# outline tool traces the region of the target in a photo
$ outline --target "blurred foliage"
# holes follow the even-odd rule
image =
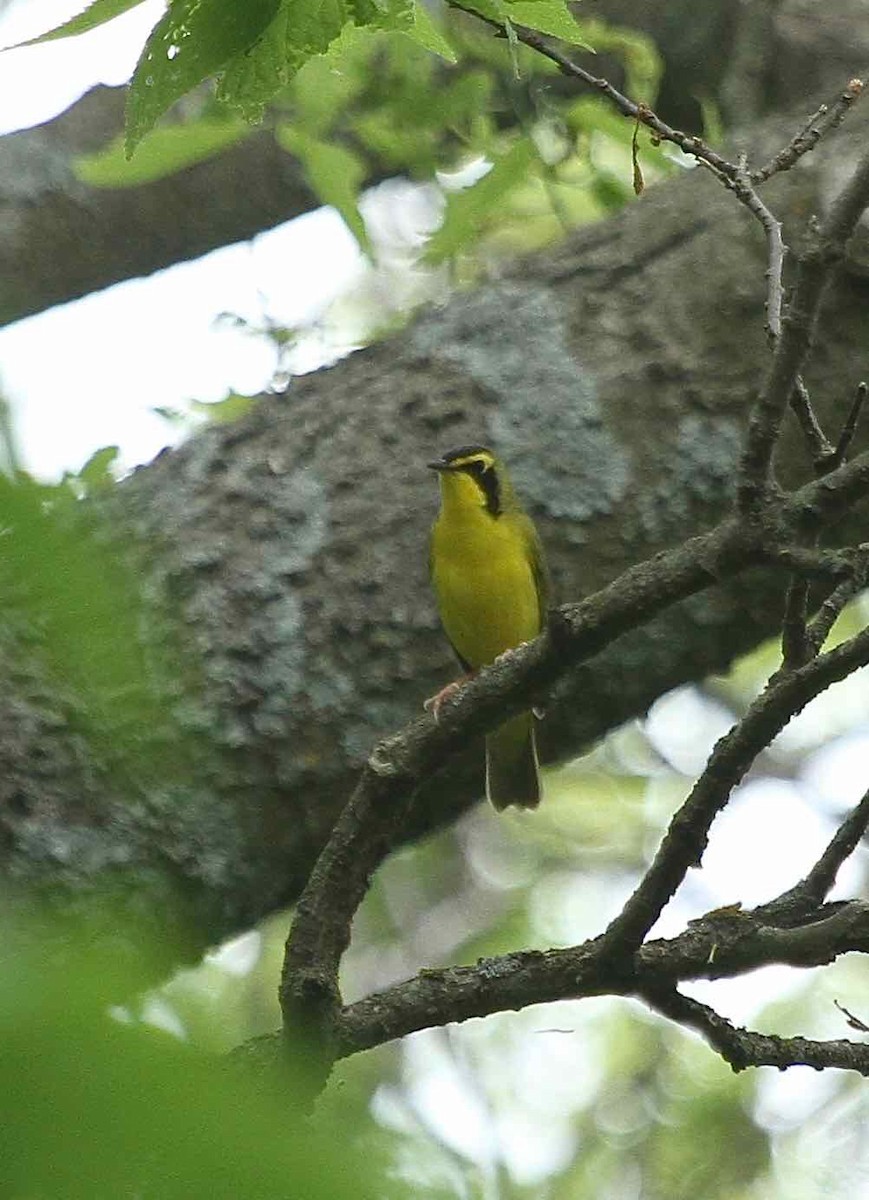
[[[0,982],[0,1196],[40,1200],[118,1200],[122,1197],[205,1197],[331,1200],[397,1195],[383,1177],[378,1132],[354,1097],[345,1096],[339,1120],[322,1114],[313,1125],[293,1108],[294,1081],[289,1073],[276,1082],[246,1074],[236,1062],[215,1058],[165,1033],[132,1020],[120,1005],[137,991],[138,979],[128,960],[122,970],[113,948],[90,946],[86,928],[69,938],[63,960],[45,952],[38,933],[18,929],[10,944],[10,931],[5,921]],[[118,937],[146,949],[132,930],[118,930]],[[353,1141],[370,1132],[364,1155]]]
[[[117,732],[120,726],[146,728],[157,713],[142,682],[149,675],[138,638],[137,615],[141,607],[137,586],[101,530],[89,521],[79,496],[102,486],[110,449],[91,459],[79,475],[69,476],[57,485],[42,484],[21,470],[12,477],[0,475],[0,523],[4,549],[0,562],[0,586],[6,631],[13,625],[18,636],[49,664],[61,692],[71,687],[81,702],[81,713],[96,727]]]
[[[118,138],[93,155],[83,155],[74,160],[73,166],[76,177],[87,186],[95,188],[124,188],[151,182],[211,158],[227,149],[247,134],[247,127],[242,120],[205,118],[182,125],[169,125],[155,130],[142,142],[134,159],[129,160],[124,152],[123,138]]]
[[[15,676],[19,696],[28,698],[35,687],[41,696],[50,691],[54,710],[89,740],[96,760],[108,774],[123,778],[136,792],[158,778],[164,785],[175,771],[187,773],[194,742],[180,738],[167,698],[179,692],[183,675],[196,669],[166,626],[167,643],[148,636],[149,626],[159,618],[145,599],[130,547],[90,499],[113,488],[117,447],[109,446],[96,451],[78,472],[68,472],[54,484],[40,481],[21,467],[5,403],[0,397],[0,462],[7,465],[0,473],[0,589],[0,645],[7,672]]]
[[[119,141],[76,162],[77,175],[92,187],[127,187],[157,179],[220,153],[247,134],[246,121],[262,121],[268,104],[267,124],[281,146],[298,158],[315,194],[339,211],[366,255],[374,252],[358,203],[364,188],[387,169],[430,183],[481,161],[489,163],[489,173],[443,190],[446,206],[444,225],[428,253],[429,262],[475,252],[481,237],[495,228],[510,229],[515,249],[528,249],[627,201],[632,171],[625,154],[633,132],[631,124],[596,102],[577,110],[569,90],[551,87],[555,66],[511,37],[501,38],[463,9],[429,8],[415,0],[396,0],[375,4],[345,0],[323,7],[300,0],[261,0],[241,6],[233,0],[174,0],[148,40],[131,86],[125,147]],[[511,32],[514,23],[545,32],[581,49],[589,45],[618,58],[630,95],[652,104],[661,70],[658,55],[646,38],[594,18],[578,23],[563,0],[483,0],[476,8]],[[46,37],[70,36],[116,15],[128,6],[101,2]],[[653,179],[668,169],[669,154],[645,138],[639,164],[644,176]],[[157,118],[204,79],[219,76],[216,97],[201,93],[174,111],[169,123],[154,129]],[[540,227],[523,239],[530,218]]]

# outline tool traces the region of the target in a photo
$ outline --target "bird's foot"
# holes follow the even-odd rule
[[[423,706],[425,710],[431,714],[437,723],[439,719],[440,710],[444,703],[450,701],[461,689],[463,685],[470,676],[466,676],[459,680],[451,682],[434,695],[426,700]]]

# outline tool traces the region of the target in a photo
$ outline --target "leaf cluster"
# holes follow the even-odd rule
[[[151,182],[228,150],[265,119],[278,144],[299,160],[310,187],[322,203],[336,207],[366,255],[374,253],[359,207],[360,193],[372,179],[392,171],[430,180],[478,159],[492,167],[478,182],[445,188],[444,227],[426,251],[432,264],[469,250],[494,226],[524,237],[525,249],[628,198],[624,157],[632,131],[594,103],[576,107],[572,98],[549,93],[546,82],[555,68],[523,45],[514,30],[527,28],[587,49],[589,41],[620,58],[632,90],[653,102],[660,68],[656,52],[643,37],[593,20],[579,24],[563,0],[480,0],[479,4],[432,10],[419,0],[262,0],[174,0],[147,40],[130,85],[125,136],[102,151],[79,158],[74,169],[81,180],[90,187],[129,187]],[[96,0],[82,13],[33,42],[73,36],[111,20],[142,0]],[[653,176],[664,168],[664,157],[652,145],[643,152]],[[619,149],[614,170],[612,157],[592,153],[595,138]],[[204,99],[199,86],[213,77],[217,82],[215,98]],[[506,36],[494,40],[479,21],[495,23]],[[192,93],[200,99],[181,108],[177,102]],[[157,122],[172,109],[169,124]],[[529,219],[540,227],[530,234]]]

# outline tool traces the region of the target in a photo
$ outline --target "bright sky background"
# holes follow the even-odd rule
[[[79,468],[94,450],[109,444],[119,444],[124,467],[148,460],[178,435],[177,428],[153,412],[156,407],[183,408],[188,400],[219,401],[229,389],[256,394],[268,385],[276,364],[269,344],[216,321],[221,312],[233,312],[258,325],[265,316],[286,325],[311,322],[366,272],[364,262],[339,216],[329,210],[321,210],[255,239],[142,279],[130,281],[0,330],[0,386],[11,401],[24,464],[40,476],[51,477]],[[79,37],[7,52],[0,59],[0,134],[49,120],[97,83],[121,84],[129,77],[147,35],[163,10],[162,0],[151,0],[107,25]],[[19,0],[0,22],[0,43],[8,46],[52,27],[85,7],[82,0]],[[318,345],[315,336],[296,354],[294,369],[311,369],[335,354],[336,344]]]

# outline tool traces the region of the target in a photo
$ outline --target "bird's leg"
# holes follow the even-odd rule
[[[439,715],[442,705],[453,698],[461,689],[464,684],[473,677],[474,671],[448,684],[433,696],[427,699],[424,704],[425,711],[430,712],[437,723]]]

